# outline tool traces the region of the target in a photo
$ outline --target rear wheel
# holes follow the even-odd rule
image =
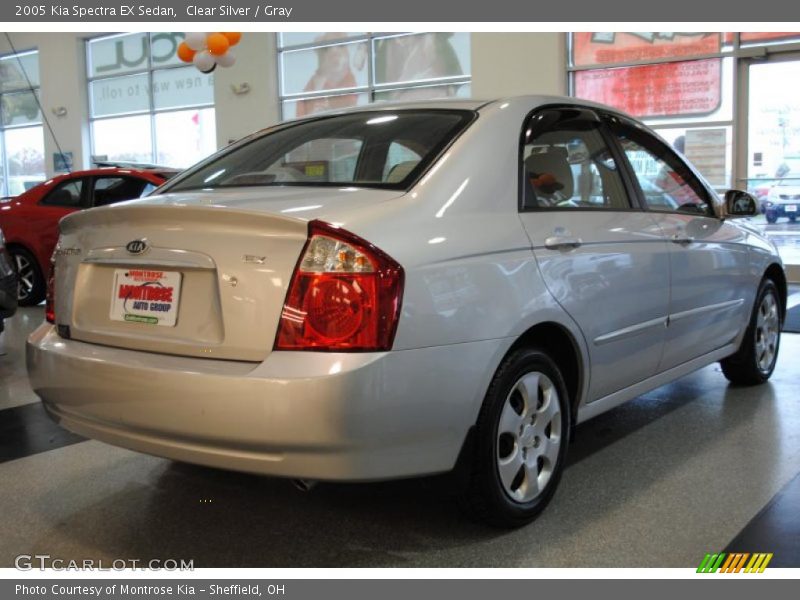
[[[778,218],[776,214],[767,212],[766,215],[766,219],[768,223],[772,224],[776,223],[777,219]]]
[[[18,301],[21,306],[32,306],[37,305],[44,300],[46,291],[46,283],[39,267],[38,263],[33,255],[28,251],[22,248],[15,247],[9,249],[13,259],[18,278]]]
[[[461,497],[464,507],[471,516],[499,527],[518,527],[531,522],[546,506],[553,496],[563,471],[568,443],[571,421],[570,405],[564,380],[555,362],[545,353],[537,349],[519,349],[509,356],[498,370],[487,393],[476,427],[475,447],[470,470],[464,482]]]
[[[722,370],[727,379],[733,383],[741,385],[756,385],[766,382],[773,372],[779,351],[781,327],[781,310],[777,287],[771,279],[763,279],[759,288],[754,309],[746,332],[739,350],[733,355],[721,361]]]

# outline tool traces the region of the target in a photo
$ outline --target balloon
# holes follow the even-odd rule
[[[177,55],[181,61],[186,62],[192,62],[193,59],[196,53],[193,49],[188,46],[185,41],[180,43],[177,50]]]
[[[216,66],[215,57],[211,55],[208,51],[204,50],[196,53],[193,59],[194,64],[202,73],[210,73]]]
[[[231,66],[235,63],[236,59],[235,55],[230,52],[225,52],[227,53],[214,57],[216,58],[216,62],[220,67],[224,67],[226,68]]]
[[[221,32],[228,40],[231,46],[238,44],[241,39],[242,35],[240,32]]]
[[[228,38],[221,33],[215,33],[208,34],[206,42],[208,50],[212,55],[219,56],[226,53],[230,45]]]
[[[196,51],[200,51],[206,49],[206,37],[207,37],[205,32],[187,32],[185,36],[185,42],[189,48]]]

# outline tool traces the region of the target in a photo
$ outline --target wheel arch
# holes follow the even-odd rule
[[[35,251],[28,245],[23,242],[18,241],[9,242],[7,240],[6,247],[10,254],[13,250],[18,249],[24,251],[30,255],[34,258],[36,267],[42,272],[43,271],[42,266],[40,263],[39,257]]]
[[[545,321],[532,326],[519,336],[507,351],[503,359],[518,349],[524,347],[535,347],[547,352],[556,363],[562,372],[567,388],[574,417],[576,417],[584,392],[584,386],[586,382],[586,362],[577,339],[567,327],[554,321]]]
[[[774,282],[779,292],[779,296],[781,311],[781,323],[785,319],[787,306],[788,288],[788,284],[784,270],[778,263],[771,263],[766,269],[763,277],[770,279]]]

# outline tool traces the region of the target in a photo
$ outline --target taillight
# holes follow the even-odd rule
[[[55,322],[55,266],[53,260],[51,262],[47,278],[46,295],[46,301],[45,316],[47,321],[54,324]]]
[[[382,351],[391,349],[399,318],[405,272],[399,264],[380,250],[356,235],[321,221],[312,221],[309,225],[309,236],[291,280],[282,313],[275,343],[275,350],[360,351]]]

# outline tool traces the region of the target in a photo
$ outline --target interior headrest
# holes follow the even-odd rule
[[[528,177],[532,179],[532,184],[537,195],[550,196],[555,192],[555,187],[565,198],[571,198],[574,192],[574,182],[573,175],[566,153],[563,149],[551,148],[543,152],[532,154],[525,160],[525,167],[528,173]],[[535,182],[538,178],[543,185],[539,185]],[[552,185],[553,180],[557,185]]]

